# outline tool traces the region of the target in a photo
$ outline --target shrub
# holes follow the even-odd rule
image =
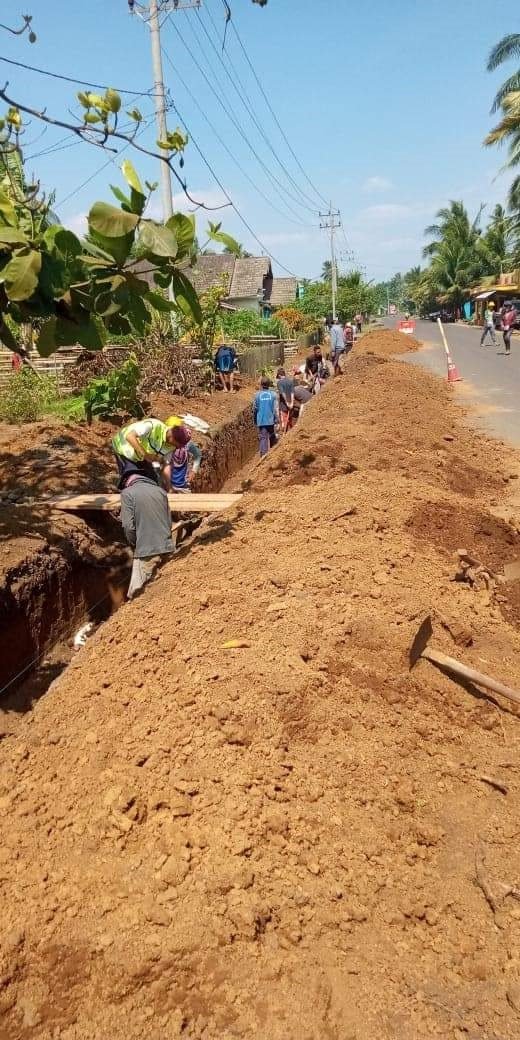
[[[209,361],[197,367],[193,362],[193,348],[172,341],[172,332],[154,326],[141,342],[134,345],[141,374],[141,389],[146,394],[158,390],[175,394],[189,396],[204,388],[210,387],[212,366]]]
[[[91,424],[93,417],[106,418],[119,413],[135,415],[138,410],[142,411],[138,398],[138,391],[140,372],[135,355],[131,354],[121,366],[112,370],[107,376],[95,379],[90,382],[85,391],[85,409],[87,420]]]
[[[265,319],[253,311],[246,309],[236,311],[227,311],[222,314],[222,323],[225,336],[233,340],[246,343],[252,336],[265,335],[280,336],[280,324],[276,318]]]
[[[24,367],[18,372],[11,375],[6,386],[0,391],[0,420],[11,424],[36,421],[53,410],[60,398],[57,381],[54,377],[40,376],[35,373],[28,367]]]

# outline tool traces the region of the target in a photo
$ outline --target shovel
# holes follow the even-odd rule
[[[409,657],[411,670],[418,660],[422,657],[461,678],[469,681],[501,695],[520,705],[520,692],[515,690],[480,672],[464,665],[457,660],[427,645],[433,633],[431,617],[427,616],[421,625],[415,637],[411,647]]]

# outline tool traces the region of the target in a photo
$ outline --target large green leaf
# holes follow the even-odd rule
[[[11,301],[20,301],[29,299],[37,289],[42,262],[41,253],[27,248],[14,251],[12,258],[0,273],[0,277],[4,282],[7,295]]]
[[[146,301],[153,309],[162,313],[170,312],[176,310],[176,305],[174,302],[167,299],[159,293],[149,291],[145,296]]]
[[[203,317],[200,302],[195,289],[187,277],[181,271],[175,271],[172,280],[172,287],[177,305],[187,316],[192,317],[198,324],[202,323]]]
[[[4,191],[0,190],[0,218],[2,222],[15,227],[18,223],[16,211],[8,195]]]
[[[129,213],[103,202],[96,202],[90,211],[88,218],[89,230],[94,232],[106,239],[121,239],[134,231],[138,223],[139,218],[135,213]]]
[[[122,162],[121,169],[124,177],[128,185],[139,194],[144,196],[144,191],[138,175],[132,163],[127,159]]]
[[[124,194],[124,192],[118,187],[110,184],[110,189],[116,198],[121,204],[124,207],[130,212],[132,208],[130,198]]]
[[[221,225],[213,225],[210,223],[208,231],[208,238],[213,241],[223,244],[227,250],[235,255],[239,255],[241,251],[241,246],[233,237],[219,230]]]
[[[8,226],[0,226],[0,249],[2,245],[28,245],[28,240],[23,231],[16,227]]]
[[[195,219],[193,215],[189,216],[181,213],[176,213],[167,221],[166,226],[174,232],[177,242],[177,260],[185,259],[192,252],[195,240]]]
[[[107,255],[118,265],[122,265],[127,261],[133,247],[135,236],[134,231],[120,237],[107,237],[93,230],[91,232],[92,243],[100,248],[103,254]]]
[[[142,221],[139,238],[139,243],[146,251],[154,256],[169,258],[175,258],[177,254],[177,242],[175,234],[170,227],[159,225],[151,221]]]
[[[75,234],[69,230],[59,225],[53,225],[45,231],[43,238],[48,250],[58,252],[62,257],[78,257],[82,251],[82,246],[79,240]]]

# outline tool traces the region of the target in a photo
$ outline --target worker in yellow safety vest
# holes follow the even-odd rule
[[[150,477],[157,483],[161,482],[160,474],[176,446],[174,429],[182,425],[182,420],[176,416],[171,416],[164,422],[154,418],[150,418],[134,421],[121,429],[112,439],[112,447],[115,455],[119,473],[119,489],[126,487],[129,479],[138,475]]]

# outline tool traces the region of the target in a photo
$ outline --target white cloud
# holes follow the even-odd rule
[[[260,239],[268,245],[274,246],[307,243],[314,239],[305,232],[266,232],[259,235]]]
[[[374,175],[366,179],[362,186],[363,191],[370,193],[382,192],[390,190],[393,186],[391,181],[386,177],[378,175]]]
[[[78,213],[64,219],[64,225],[80,237],[86,235],[88,226],[87,221],[87,213]]]
[[[399,220],[408,219],[414,214],[414,208],[410,206],[402,204],[389,204],[370,205],[359,212],[359,219],[373,223],[387,223]]]

